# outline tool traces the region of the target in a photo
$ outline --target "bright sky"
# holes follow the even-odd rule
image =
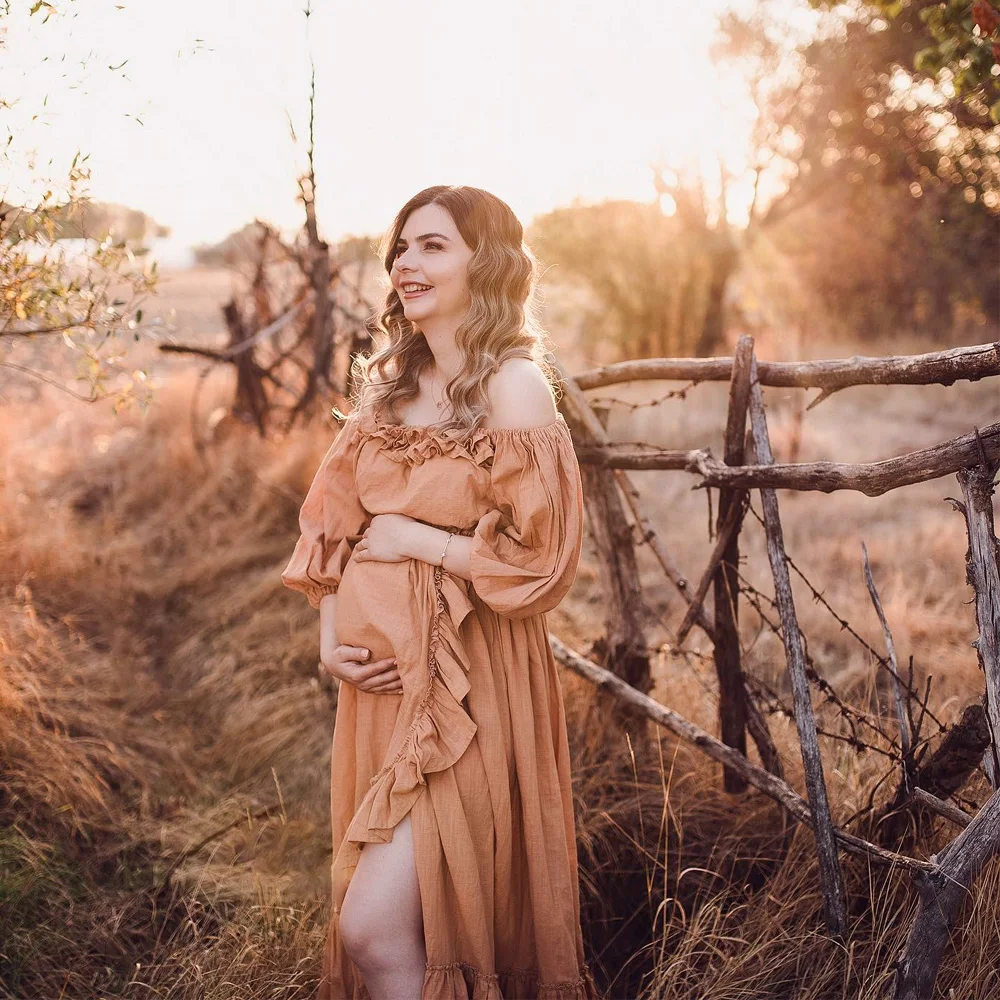
[[[258,215],[282,227],[298,228],[303,220],[295,183],[306,162],[310,50],[317,67],[317,164],[320,225],[326,238],[381,232],[407,198],[431,183],[471,184],[489,189],[510,204],[522,221],[558,205],[616,197],[653,199],[649,164],[655,160],[712,159],[717,149],[737,164],[750,118],[707,57],[716,14],[728,0],[682,3],[678,0],[506,0],[502,5],[449,0],[334,3],[316,0],[307,31],[303,0],[52,0],[61,13],[42,25],[44,9],[28,18],[29,0],[15,0],[0,68],[0,94],[22,102],[0,115],[0,143],[9,122],[16,142],[15,166],[34,147],[44,173],[58,182],[78,148],[90,154],[91,196],[146,211],[183,241],[215,241]],[[25,173],[16,173],[7,200],[24,198]]]

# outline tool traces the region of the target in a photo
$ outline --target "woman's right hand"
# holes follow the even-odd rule
[[[402,686],[394,656],[368,663],[370,650],[338,643],[328,653],[321,653],[320,662],[320,670],[328,675],[355,685],[358,689],[371,693],[397,694],[402,692]]]

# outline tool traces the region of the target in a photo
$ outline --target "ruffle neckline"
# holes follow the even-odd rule
[[[456,428],[444,428],[434,425],[393,424],[383,421],[369,411],[359,416],[359,429],[366,437],[380,441],[382,451],[392,460],[412,464],[421,464],[428,459],[441,455],[457,455],[468,459],[478,466],[490,466],[498,443],[514,440],[533,440],[559,433],[568,428],[562,414],[558,412],[556,420],[546,425],[524,428],[478,428],[470,432]]]

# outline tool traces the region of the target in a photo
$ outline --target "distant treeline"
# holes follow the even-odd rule
[[[88,238],[102,240],[110,236],[117,241],[127,240],[140,242],[148,238],[170,236],[170,228],[159,224],[144,212],[118,204],[81,199],[73,203],[52,208],[46,213],[53,226],[52,235],[54,239]],[[3,221],[2,230],[8,240],[16,239],[19,219],[25,222],[33,217],[33,211],[0,200],[0,217]]]

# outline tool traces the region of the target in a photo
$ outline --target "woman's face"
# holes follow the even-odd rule
[[[473,250],[463,241],[449,212],[439,204],[429,204],[414,210],[407,219],[400,234],[390,275],[392,283],[402,301],[405,317],[419,327],[428,321],[451,318],[461,322],[471,302],[467,281],[467,266]],[[411,285],[424,287],[409,290]]]

